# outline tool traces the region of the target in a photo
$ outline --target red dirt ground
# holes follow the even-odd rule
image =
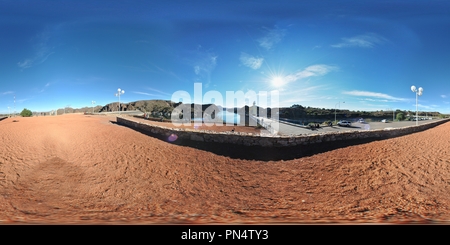
[[[131,224],[226,223],[315,223],[319,222],[374,223],[420,223],[449,222],[450,218],[450,123],[446,123],[425,131],[400,137],[340,148],[290,160],[260,161],[233,158],[186,146],[175,145],[143,134],[126,127],[114,124],[115,118],[104,116],[64,115],[55,117],[11,118],[0,121],[0,224],[35,223],[42,224],[61,223],[65,224],[124,223]]]
[[[181,125],[178,127],[183,128],[187,128],[195,130],[205,130],[216,131],[220,132],[231,131],[234,129],[234,132],[251,133],[255,134],[259,134],[261,133],[261,129],[257,129],[256,127],[248,126],[247,127],[241,126],[233,126],[225,124],[215,125],[213,125],[209,126],[203,123],[199,126],[194,125],[192,122],[190,126],[185,125]],[[170,127],[172,128],[176,126],[170,122],[163,122],[153,121],[142,118],[135,117],[131,117],[132,120],[141,122],[154,125],[166,127]]]

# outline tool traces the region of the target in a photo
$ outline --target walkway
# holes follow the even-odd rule
[[[286,122],[280,121],[276,121],[272,119],[267,118],[257,117],[258,120],[264,122],[264,124],[270,125],[282,135],[293,135],[312,134],[332,132],[354,131],[367,130],[371,130],[391,128],[398,128],[410,126],[415,126],[417,122],[413,121],[390,122],[384,123],[380,122],[360,123],[357,122],[353,123],[351,127],[332,126],[333,127],[326,126],[322,126],[319,128],[311,130],[311,129],[304,126]],[[443,119],[435,119],[431,120],[418,121],[419,126],[420,125],[437,121]],[[278,128],[276,127],[278,123]]]

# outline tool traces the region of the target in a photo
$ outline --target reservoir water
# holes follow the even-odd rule
[[[220,111],[222,112],[217,113],[217,118],[221,118],[224,123],[233,124],[238,124],[240,121],[240,115],[232,112],[224,111]],[[203,118],[194,118],[191,120],[195,122],[199,121],[203,121]],[[214,117],[213,120],[215,119]]]

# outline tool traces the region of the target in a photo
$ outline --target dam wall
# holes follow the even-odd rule
[[[399,128],[390,128],[375,130],[331,132],[316,134],[299,135],[291,136],[267,135],[257,135],[249,133],[231,132],[232,131],[220,132],[205,130],[200,130],[172,127],[166,127],[153,125],[137,121],[133,121],[131,118],[117,117],[118,124],[149,133],[150,134],[168,138],[171,136],[176,139],[197,141],[204,142],[225,143],[236,144],[246,146],[277,147],[287,147],[291,146],[315,144],[323,142],[327,142],[347,140],[366,139],[386,139],[423,131],[441,124],[448,122],[450,119],[445,119],[417,126],[410,126]]]

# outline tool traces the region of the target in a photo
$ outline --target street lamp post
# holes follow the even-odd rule
[[[120,107],[120,96],[122,93],[123,95],[125,91],[120,89],[119,87],[118,89],[118,93],[114,94],[118,97],[119,107],[119,116],[120,114],[120,110],[121,112]]]
[[[388,110],[392,110],[393,114],[393,121],[392,119],[393,123],[395,119],[395,112],[393,108],[388,108]]]
[[[94,114],[94,104],[97,102],[93,101],[91,102],[92,104],[92,114]]]
[[[416,127],[418,124],[418,96],[421,96],[423,93],[423,88],[421,87],[420,86],[417,90],[414,85],[412,86],[411,87],[411,91],[416,93]]]
[[[10,108],[8,105],[8,109],[9,117],[11,117]]]
[[[336,107],[339,103],[339,109],[340,107],[340,102],[339,102],[335,104],[335,123],[336,121]],[[345,103],[344,101],[343,103]]]
[[[64,108],[64,114],[66,114],[66,110],[67,108],[67,113],[69,113],[69,110],[68,110],[71,105],[66,105]]]

